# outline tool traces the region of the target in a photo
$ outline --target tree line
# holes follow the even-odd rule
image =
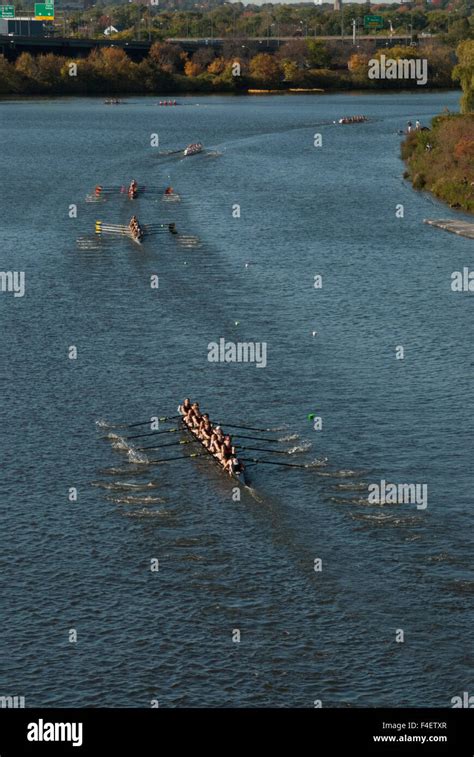
[[[451,47],[434,43],[417,47],[395,46],[372,53],[361,45],[355,53],[338,45],[309,39],[294,39],[284,44],[273,54],[255,52],[248,46],[244,49],[238,41],[228,41],[220,54],[209,46],[200,48],[191,56],[178,45],[165,42],[153,43],[147,57],[138,63],[132,61],[120,47],[107,47],[95,50],[87,57],[74,60],[52,54],[33,56],[28,53],[22,53],[14,63],[0,57],[0,95],[27,94],[35,95],[62,94],[93,95],[160,94],[186,92],[220,92],[241,93],[251,89],[287,90],[292,88],[353,89],[404,89],[418,86],[414,80],[378,80],[368,78],[369,60],[382,56],[395,59],[420,57],[428,59],[428,87],[454,87],[456,80],[469,89],[472,73],[466,50],[471,48],[466,42],[459,46],[462,55],[458,62]],[[471,103],[472,94],[466,94],[465,101]]]

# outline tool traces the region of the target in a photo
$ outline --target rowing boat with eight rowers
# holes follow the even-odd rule
[[[177,410],[182,417],[183,427],[208,453],[228,475],[247,487],[248,485],[245,469],[242,461],[237,456],[236,449],[229,435],[225,435],[220,427],[212,424],[207,413],[201,413],[198,402],[191,403],[190,399],[186,398]]]
[[[184,156],[189,156],[202,152],[203,148],[203,147],[202,143],[198,142],[199,143],[193,143],[187,146],[184,151]]]
[[[138,244],[142,244],[144,237],[167,229],[171,234],[176,235],[178,234],[175,223],[173,222],[166,224],[149,224],[141,226],[136,216],[133,215],[128,225],[118,224],[110,224],[97,220],[95,226],[95,231],[97,235],[110,234],[118,234],[128,237]]]

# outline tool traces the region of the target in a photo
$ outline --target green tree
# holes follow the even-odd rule
[[[321,69],[329,67],[330,63],[330,56],[326,46],[324,43],[316,40],[307,40],[308,56],[308,61],[311,68]]]
[[[463,92],[461,99],[461,109],[463,113],[472,113],[474,110],[474,40],[468,40],[458,44],[457,51],[458,62],[453,71],[453,79],[460,82]]]

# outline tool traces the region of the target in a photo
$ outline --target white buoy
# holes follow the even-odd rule
[[[316,336],[318,332],[315,330],[313,330],[312,335],[314,337]]]

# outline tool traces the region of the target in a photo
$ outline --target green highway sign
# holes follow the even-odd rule
[[[1,5],[0,8],[0,18],[14,18],[15,16],[14,6],[12,5]]]
[[[365,15],[364,18],[364,27],[371,29],[382,29],[384,24],[383,17],[376,15]]]
[[[36,20],[49,20],[54,19],[54,2],[46,2],[44,3],[35,3],[34,8],[35,12],[34,14]]]

